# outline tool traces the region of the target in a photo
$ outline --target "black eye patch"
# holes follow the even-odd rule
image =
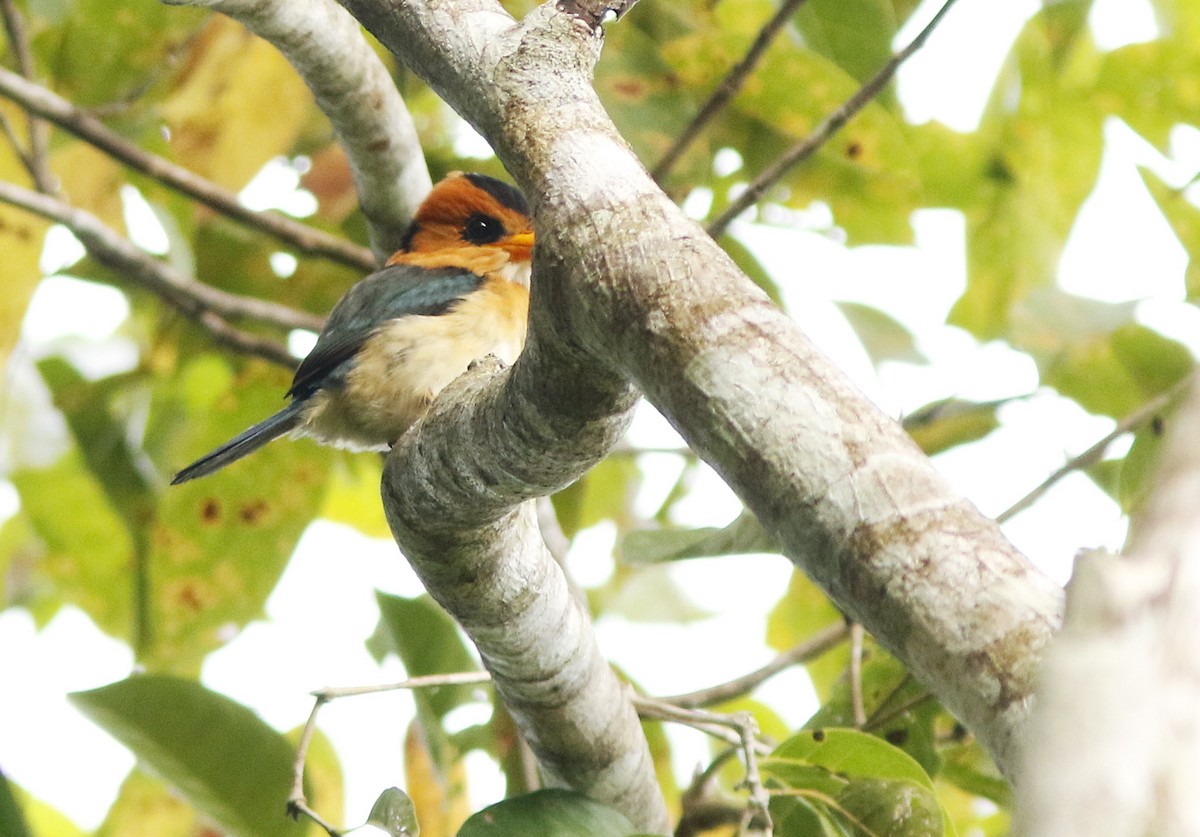
[[[493,243],[506,236],[506,231],[502,222],[492,216],[480,213],[476,213],[469,217],[462,231],[462,239],[472,245],[484,245]]]

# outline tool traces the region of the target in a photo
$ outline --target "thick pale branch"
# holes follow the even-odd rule
[[[432,185],[413,121],[387,69],[363,37],[357,22],[332,0],[166,0],[174,4],[210,7],[234,18],[279,49],[301,75],[332,124],[336,134],[349,159],[361,206],[369,225],[372,248],[381,262],[399,248],[406,228]]]
[[[594,28],[547,5],[533,11],[519,28],[486,0],[389,5],[373,0],[345,0],[347,5],[390,49],[399,53],[488,138],[534,202],[539,237],[532,314],[533,336],[571,341],[596,361],[582,370],[541,364],[531,373],[547,394],[529,393],[536,410],[546,410],[615,368],[635,381],[703,458],[716,468],[796,562],[917,674],[976,733],[1001,765],[1009,768],[1015,739],[1024,722],[1039,654],[1060,619],[1061,591],[1012,548],[993,523],[952,490],[896,423],[868,403],[798,330],[656,186],[614,129],[590,85],[589,74],[600,36]],[[473,451],[494,444],[486,433],[458,444]],[[541,450],[531,446],[525,456],[541,462]],[[516,372],[539,362],[524,356]],[[606,405],[592,402],[599,416]]]
[[[561,487],[599,460],[624,430],[635,395],[617,379],[604,379],[596,392],[571,391],[570,398],[543,400],[533,396],[543,388],[536,371],[547,364],[577,365],[578,360],[543,351],[535,339],[519,366],[499,373],[493,362],[483,362],[443,393],[427,417],[403,438],[388,458],[383,485],[384,506],[395,537],[432,596],[452,614],[476,644],[501,696],[537,757],[549,783],[570,785],[619,808],[643,829],[663,830],[667,821],[646,743],[628,694],[600,654],[586,612],[541,538],[534,498]]]
[[[1200,625],[1200,388],[1193,380],[1191,393],[1169,424],[1154,490],[1131,522],[1131,537],[1125,557],[1092,552],[1078,558],[1068,595],[1066,626],[1049,651],[1019,775],[1016,833],[1061,836],[1148,834],[1176,837],[1200,833],[1200,715],[1200,657],[1195,650]]]
[[[0,67],[0,94],[22,106],[26,111],[46,119],[134,169],[194,199],[226,217],[273,236],[301,253],[322,256],[365,271],[373,270],[377,263],[369,250],[274,212],[252,210],[239,203],[236,195],[188,170],[141,148],[108,128],[98,119],[47,89]]]

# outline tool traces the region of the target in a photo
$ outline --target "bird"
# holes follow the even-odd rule
[[[529,206],[518,188],[484,174],[454,172],[436,184],[417,211],[397,251],[381,269],[356,282],[334,306],[312,350],[299,365],[286,396],[290,401],[285,407],[179,471],[172,480],[172,486],[213,473],[283,435],[312,438],[323,444],[355,450],[388,450],[425,411],[438,393],[476,360],[492,354],[507,364],[514,363],[525,343],[534,237]]]

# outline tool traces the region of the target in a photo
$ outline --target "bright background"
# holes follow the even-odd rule
[[[987,514],[996,515],[1113,427],[1112,420],[1085,414],[1075,403],[1038,389],[1031,359],[998,343],[983,344],[943,321],[966,284],[962,217],[954,211],[919,211],[914,219],[916,245],[848,248],[811,228],[824,226],[821,207],[790,215],[791,230],[740,222],[733,233],[753,248],[781,286],[792,311],[808,333],[873,400],[895,417],[943,396],[985,400],[1023,396],[1001,409],[1002,430],[936,457],[937,467]],[[202,682],[253,708],[281,731],[302,724],[312,706],[308,691],[324,686],[387,682],[404,676],[394,658],[381,669],[363,647],[377,620],[374,589],[414,596],[421,588],[391,542],[372,540],[344,526],[319,521],[310,527],[267,606],[267,615],[206,661]],[[102,635],[80,611],[67,607],[40,633],[20,608],[0,612],[0,672],[4,685],[0,738],[4,770],[13,780],[90,830],[100,824],[133,758],[74,710],[64,695],[122,679],[133,666],[129,648]],[[1184,253],[1137,176],[1136,165],[1149,166],[1170,184],[1182,185],[1200,166],[1200,131],[1176,129],[1169,160],[1113,120],[1099,182],[1076,222],[1059,273],[1063,289],[1109,302],[1140,300],[1137,319],[1200,352],[1200,312],[1183,302]],[[711,618],[685,624],[633,624],[607,616],[596,627],[607,656],[652,692],[694,689],[744,673],[773,656],[763,642],[766,614],[785,586],[792,567],[777,555],[695,561],[669,568]],[[3,422],[31,423],[42,429],[38,454],[50,461],[66,444],[66,430],[39,386],[32,362],[63,351],[83,368],[99,373],[132,366],[134,348],[112,335],[129,311],[120,293],[104,287],[61,277],[43,282],[24,323],[23,344],[6,374]],[[958,130],[973,130],[1012,39],[1040,5],[1032,0],[961,0],[924,48],[899,73],[899,94],[911,120],[937,119]],[[380,790],[402,780],[399,742],[412,711],[409,695],[394,693],[339,701],[323,710],[321,727],[336,745],[345,772],[347,821],[361,821]],[[1052,577],[1065,582],[1076,550],[1085,547],[1120,548],[1125,526],[1118,508],[1084,476],[1075,473],[1004,527],[1010,539]],[[875,370],[833,300],[863,301],[885,310],[916,334],[929,365],[887,363]],[[1140,0],[1099,0],[1091,19],[1101,49],[1156,37],[1150,5]],[[312,198],[298,189],[295,167],[282,159],[268,167],[243,195],[245,202],[304,214]],[[732,519],[740,507],[711,471],[704,471],[692,500],[676,509],[680,524],[711,525]],[[576,539],[569,566],[584,585],[602,582],[612,569],[613,530],[600,526]],[[774,679],[762,696],[796,726],[815,708],[804,675],[795,669]],[[667,454],[645,459],[646,482],[638,502],[651,514],[683,467],[682,457]],[[676,447],[681,442],[649,408],[642,409],[629,437],[635,446]],[[165,239],[134,190],[124,194],[131,229],[148,249],[162,249]],[[492,763],[480,755],[472,778],[481,803],[496,797],[499,778]],[[47,264],[70,264],[71,236],[57,233],[47,240]],[[895,40],[902,47],[938,7],[928,2]],[[675,747],[706,754],[698,734],[673,730]],[[0,521],[16,512],[17,494],[0,480]],[[38,405],[31,415],[15,415],[12,406],[32,395]],[[911,300],[907,277],[920,277],[927,296]],[[730,151],[717,162],[735,172],[741,160]],[[0,474],[13,457],[0,435]],[[706,196],[697,194],[688,205],[700,215]],[[690,657],[705,648],[703,669]],[[480,141],[464,131],[464,148]],[[311,335],[296,335],[299,350]]]

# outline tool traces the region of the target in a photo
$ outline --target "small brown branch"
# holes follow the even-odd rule
[[[303,784],[305,764],[308,750],[316,728],[316,720],[321,708],[330,700],[318,694],[298,742],[293,764],[293,783],[287,802],[287,811],[294,821],[302,815],[308,818],[326,831],[332,837],[340,837],[340,833],[325,821],[308,806]]]
[[[733,66],[697,113],[652,170],[651,175],[659,185],[663,183],[668,174],[710,121],[726,107],[764,56],[767,49],[795,12],[806,0],[785,0],[773,16],[761,29],[749,49],[739,62]]]
[[[48,165],[48,127],[40,120],[30,115],[28,119],[28,152],[17,151],[38,190],[48,195],[58,192],[57,182]],[[21,75],[32,82],[35,76],[35,67],[23,21],[12,0],[0,0],[0,12],[3,16],[8,41],[16,59],[17,66]]]
[[[224,292],[187,278],[117,234],[93,215],[55,198],[0,181],[0,202],[10,204],[64,225],[81,241],[91,256],[129,281],[153,293],[169,305],[208,330],[221,342],[245,352],[294,368],[296,360],[283,345],[234,328],[227,321],[231,319],[251,319],[289,329],[320,330],[322,318],[274,303]]]
[[[786,668],[812,660],[835,647],[847,638],[851,628],[840,622],[823,630],[803,642],[780,654],[772,661],[758,669],[728,682],[686,694],[664,697],[659,700],[681,707],[701,707],[723,702],[747,694],[763,682]]]
[[[878,73],[862,85],[854,95],[822,121],[809,135],[786,152],[773,164],[761,173],[706,229],[713,238],[719,238],[742,212],[760,200],[767,190],[787,174],[790,169],[813,154],[884,89],[902,64],[921,47],[952,6],[956,0],[947,0],[926,26],[905,48],[894,54]]]
[[[300,253],[327,258],[362,271],[372,271],[378,265],[370,250],[271,211],[254,211],[242,205],[235,194],[184,168],[146,151],[114,132],[93,116],[47,89],[0,67],[0,94],[19,104],[30,113],[45,118],[128,166],[240,223],[272,236]]]
[[[1110,445],[1118,438],[1142,426],[1168,406],[1177,395],[1190,385],[1194,376],[1190,375],[1167,391],[1151,399],[1137,409],[1123,417],[1111,431],[1084,451],[1068,461],[1022,498],[996,517],[996,522],[1003,523],[1030,507],[1070,473],[1088,468],[1099,462]]]

